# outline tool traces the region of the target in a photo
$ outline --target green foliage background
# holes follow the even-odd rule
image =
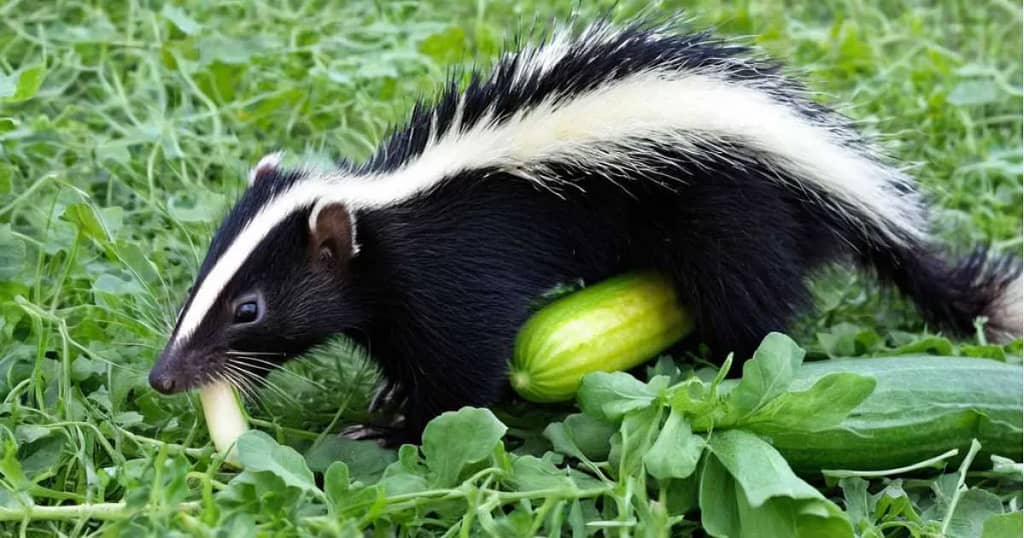
[[[323,507],[323,493],[306,478],[296,479],[299,494],[273,509],[229,497],[260,491],[260,484],[225,486],[232,477],[212,462],[196,398],[161,398],[148,388],[145,377],[219,217],[242,187],[247,168],[269,150],[362,159],[418,97],[431,95],[452,65],[487,65],[516,30],[567,16],[575,5],[583,20],[605,13],[623,19],[645,8],[643,1],[551,5],[547,2],[346,2],[303,0],[272,2],[111,2],[6,0],[0,4],[0,478],[0,509],[20,509],[29,497],[41,506],[126,501],[115,520],[149,508],[125,521],[105,522],[74,517],[0,523],[0,532],[30,535],[147,532],[167,528],[183,534],[210,534],[229,517],[241,532],[255,524],[267,534],[311,531],[295,522]],[[697,26],[715,24],[723,34],[748,39],[784,61],[910,164],[935,206],[934,227],[959,250],[981,241],[1006,251],[1021,252],[1021,6],[1008,1],[835,0],[804,2],[698,0],[647,5],[651,13],[674,14],[685,7]],[[322,473],[331,459],[345,458],[351,478],[369,482],[395,457],[360,445],[326,443],[343,424],[360,421],[375,374],[360,354],[341,343],[274,377],[274,385],[250,409],[273,451],[282,442],[304,454],[305,465],[283,452],[270,474],[282,481],[305,466]],[[931,333],[901,300],[881,291],[872,280],[834,269],[817,282],[819,309],[793,332],[814,357],[875,354],[903,346],[950,354],[964,351]],[[441,532],[453,522],[411,506],[395,516],[341,518],[317,532],[345,534],[365,525],[404,525],[413,532]],[[541,453],[548,442],[538,432],[561,416],[560,410],[528,408],[500,415],[522,453]],[[929,496],[938,480],[908,486],[907,506]],[[931,527],[879,524],[877,532],[924,533]],[[526,519],[554,512],[543,502],[523,508]],[[822,491],[844,504],[842,492],[823,483]],[[891,481],[872,481],[871,492],[894,487]],[[694,528],[680,523],[675,532],[686,535]]]

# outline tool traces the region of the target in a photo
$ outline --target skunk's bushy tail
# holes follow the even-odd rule
[[[985,332],[990,341],[1004,342],[1021,337],[1024,330],[1024,291],[1022,285],[1022,260],[1014,256],[994,254],[984,247],[979,247],[959,260],[951,260],[936,247],[923,245],[915,246],[900,245],[872,249],[867,261],[883,279],[890,281],[915,302],[925,319],[939,328],[964,336],[969,335],[975,330],[974,323],[978,317],[986,317]]]

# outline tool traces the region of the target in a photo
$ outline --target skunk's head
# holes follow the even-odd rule
[[[280,170],[277,158],[266,158],[252,171],[250,186],[219,228],[181,311],[171,337],[149,375],[150,384],[161,393],[174,393],[192,389],[214,380],[225,380],[241,386],[258,380],[276,366],[324,341],[327,337],[359,325],[359,309],[351,277],[350,262],[356,251],[353,217],[342,203],[318,207],[312,219],[313,204],[299,204],[273,219],[266,219],[266,211],[282,207],[280,196],[303,178],[304,172]]]

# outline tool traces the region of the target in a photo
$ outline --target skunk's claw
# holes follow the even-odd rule
[[[368,406],[368,411],[372,414],[387,413],[396,411],[404,405],[406,399],[401,386],[395,382],[387,381],[376,388]]]
[[[412,442],[409,432],[405,427],[405,417],[401,415],[395,415],[388,424],[354,424],[342,429],[339,435],[345,438],[355,440],[373,440],[383,447],[395,447],[407,442]]]

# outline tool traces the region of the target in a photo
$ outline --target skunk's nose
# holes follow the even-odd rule
[[[176,379],[168,372],[158,371],[161,369],[155,368],[150,371],[149,378],[150,385],[156,390],[164,394],[171,394],[175,393],[178,386]]]
[[[185,388],[180,376],[176,375],[180,367],[181,362],[177,354],[169,351],[165,350],[158,359],[150,371],[148,377],[150,385],[159,392],[165,394],[171,394],[182,391]]]

